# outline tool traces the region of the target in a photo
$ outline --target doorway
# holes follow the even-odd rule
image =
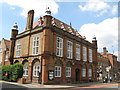
[[[80,69],[76,69],[75,71],[76,75],[76,81],[80,81]]]

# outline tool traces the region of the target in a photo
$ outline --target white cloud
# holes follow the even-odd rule
[[[109,11],[112,15],[115,15],[117,12],[117,6],[116,5],[112,6],[108,4],[108,3],[103,0],[88,0],[88,2],[86,2],[86,4],[82,6],[82,5],[77,6],[79,7],[81,11],[88,11],[95,12],[99,12],[99,15],[98,13],[97,17],[101,16]]]
[[[114,49],[117,50],[118,46],[118,18],[116,17],[114,18],[109,18],[97,24],[93,23],[88,24],[84,24],[80,29],[80,33],[82,36],[86,36],[87,38],[87,40],[92,41],[93,36],[94,34],[97,38],[98,42],[98,49],[99,51],[104,47],[106,46],[108,49],[111,49],[111,52],[113,48],[110,46],[114,46]]]
[[[114,15],[117,13],[117,8],[118,8],[115,4],[112,8],[111,14]]]
[[[108,12],[108,10],[104,9],[106,10],[101,11],[97,16],[98,17],[102,16],[104,13]]]
[[[35,17],[39,17],[40,15],[44,15],[45,11],[47,7],[50,7],[50,9],[53,14],[57,14],[58,12],[58,7],[59,7],[57,3],[53,0],[3,0],[2,2],[6,3],[12,6],[17,6],[23,9],[21,13],[21,15],[26,17],[27,16],[27,12],[32,9],[35,10]]]
[[[13,10],[17,9],[14,7],[9,8],[12,10]]]
[[[79,5],[79,8],[83,11],[94,11],[94,12],[105,9],[109,8],[109,5],[103,1],[101,0],[90,0],[86,3],[87,4],[83,6]]]

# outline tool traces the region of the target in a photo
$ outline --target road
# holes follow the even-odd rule
[[[3,83],[0,82],[0,86],[2,84],[2,90],[120,90],[120,84],[116,83],[112,83],[106,84],[100,83],[102,84],[97,85],[83,86],[76,87],[70,88],[54,89],[50,88],[52,89],[48,88],[33,88],[29,87],[31,88],[23,86],[22,86],[18,84],[16,85],[17,84],[12,84],[3,82]]]
[[[119,87],[118,83],[113,83],[115,84],[105,84],[99,85],[95,85],[84,87],[79,87],[67,89],[62,89],[63,90],[120,90],[120,85]],[[60,90],[61,90],[61,89],[57,89]]]

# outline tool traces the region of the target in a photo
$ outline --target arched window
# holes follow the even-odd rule
[[[23,76],[28,76],[28,72],[29,66],[28,62],[25,62],[23,65],[23,67],[24,71]]]
[[[40,65],[40,61],[37,59],[36,58],[33,62],[33,76],[35,77],[39,77],[41,68]]]
[[[34,65],[33,68],[33,76],[38,77],[39,77],[40,69],[40,65]]]

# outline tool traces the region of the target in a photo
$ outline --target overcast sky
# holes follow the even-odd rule
[[[39,17],[45,15],[45,11],[48,6],[49,6],[52,13],[52,16],[68,24],[71,22],[73,28],[78,30],[79,32],[82,36],[86,36],[87,40],[88,40],[91,42],[94,35],[95,35],[98,41],[98,51],[101,52],[103,47],[107,47],[108,51],[117,55],[118,51],[118,4],[117,0],[112,0],[113,2],[105,2],[105,0],[0,0],[0,12],[2,12],[0,15],[0,20],[2,20],[2,22],[0,22],[0,29],[2,33],[0,36],[0,38],[10,39],[11,32],[11,28],[16,21],[19,27],[19,33],[25,30],[26,24],[26,22],[27,12],[32,9],[36,12],[35,13],[34,21],[38,20]]]

